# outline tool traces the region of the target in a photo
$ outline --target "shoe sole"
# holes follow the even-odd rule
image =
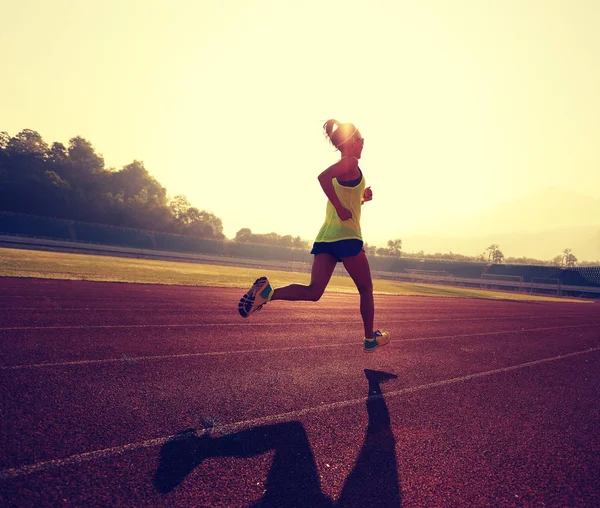
[[[375,347],[368,349],[363,348],[363,352],[368,353],[370,353],[381,347],[383,347],[389,344],[391,340],[388,340],[388,341],[382,344],[380,344],[378,343]]]
[[[243,318],[247,318],[250,314],[255,312],[260,311],[264,303],[252,310],[252,306],[253,306],[256,299],[256,295],[261,292],[264,288],[265,281],[268,283],[267,277],[261,277],[255,281],[253,285],[250,289],[240,300],[238,304],[238,312]]]

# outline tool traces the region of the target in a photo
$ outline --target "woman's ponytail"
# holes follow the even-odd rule
[[[338,126],[338,129],[340,124],[337,120],[333,119],[329,119],[331,120],[328,120],[324,123],[323,128],[325,132],[325,134],[335,147],[335,144],[333,138],[334,127]]]
[[[340,146],[354,138],[355,134],[358,132],[355,126],[351,123],[342,124],[338,121],[334,119],[331,119],[326,121],[323,127],[326,136],[336,149],[340,149]]]

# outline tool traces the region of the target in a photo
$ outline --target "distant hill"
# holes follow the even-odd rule
[[[403,249],[408,252],[417,252],[421,250],[430,253],[450,251],[467,255],[476,255],[482,253],[486,247],[493,243],[499,244],[505,256],[519,257],[524,256],[545,260],[549,260],[562,253],[565,248],[570,248],[580,261],[591,261],[600,260],[600,200],[573,192],[550,188],[493,206],[476,214],[466,216],[450,215],[439,223],[423,229],[423,234],[403,238]]]
[[[450,252],[473,256],[483,253],[488,246],[494,243],[499,244],[501,251],[508,257],[528,257],[548,261],[561,254],[565,248],[571,248],[579,261],[600,261],[600,226],[596,227],[572,228],[561,228],[545,231],[510,233],[500,233],[493,235],[464,237],[418,236],[403,238],[403,250],[407,252],[417,252],[422,250],[427,253]]]
[[[600,200],[574,192],[552,188],[548,188],[535,193],[520,197],[495,205],[475,215],[464,217],[460,228],[464,234],[475,234],[483,232],[491,234],[502,233],[535,232],[587,226],[600,227]]]

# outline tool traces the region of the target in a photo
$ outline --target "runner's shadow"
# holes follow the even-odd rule
[[[275,454],[266,480],[264,497],[254,506],[271,506],[334,507],[332,501],[321,492],[319,477],[314,458],[304,427],[300,422],[294,421],[262,426],[213,439],[209,434],[198,435],[194,429],[186,430],[164,444],[160,453],[159,466],[154,478],[154,484],[157,491],[164,494],[174,490],[203,460],[213,457],[251,457],[274,450]],[[367,410],[369,419],[364,442],[355,465],[344,485],[337,506],[400,506],[401,501],[395,450],[395,440],[391,429],[389,413],[379,384],[398,377],[388,373],[364,369],[368,384]]]
[[[274,450],[275,454],[266,480],[264,497],[254,506],[298,506],[331,507],[332,503],[321,491],[315,460],[304,427],[300,422],[294,421],[257,427],[214,439],[207,435],[198,436],[195,430],[187,430],[166,443],[161,449],[159,466],[154,479],[154,484],[159,493],[168,493],[183,481],[203,460],[213,457],[251,457]]]
[[[393,507],[401,506],[401,498],[395,447],[396,443],[391,426],[389,412],[380,385],[388,380],[397,379],[396,375],[380,371],[364,369],[368,384],[367,408],[369,420],[363,444],[357,460],[353,469],[346,480],[337,505],[341,507],[352,506],[363,506],[374,507],[378,506]]]

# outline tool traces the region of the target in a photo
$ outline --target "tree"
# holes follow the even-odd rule
[[[24,155],[30,157],[44,158],[48,150],[48,145],[43,140],[39,133],[30,129],[25,129],[7,141],[6,148],[11,155]]]
[[[48,180],[49,185],[58,189],[62,189],[69,190],[70,188],[70,184],[61,178],[56,172],[52,171],[47,171],[43,174],[45,174]]]
[[[389,240],[387,243],[390,255],[393,256],[397,257],[401,257],[402,251],[402,240],[398,238],[393,240]]]
[[[377,247],[375,246],[371,246],[367,243],[365,243],[364,246],[365,253],[369,256],[373,256],[377,255]]]
[[[224,239],[222,220],[211,213],[192,206],[185,195],[178,195],[169,200],[169,206],[173,219],[174,226],[177,232],[183,234],[205,238]]]
[[[44,141],[39,133],[30,129],[25,129],[15,136],[7,140],[5,135],[2,135],[2,155],[0,159],[0,178],[2,182],[0,189],[0,202],[3,210],[25,213],[42,214],[48,213],[53,209],[54,199],[48,177],[45,173],[48,169],[47,164],[48,145]]]
[[[66,162],[68,158],[67,149],[63,144],[58,142],[54,142],[48,152],[48,161],[53,165],[59,168],[64,168]]]
[[[252,235],[251,229],[247,228],[242,228],[237,232],[235,237],[235,241],[239,243],[247,243],[251,242],[253,234]]]
[[[0,188],[5,188],[9,180],[9,175],[8,171],[5,166],[8,158],[8,154],[6,150],[9,142],[10,141],[10,137],[7,132],[1,130],[0,135]],[[0,196],[2,196],[1,192]]]
[[[306,249],[309,247],[309,243],[305,241],[299,236],[298,236],[294,238],[293,243],[293,247],[297,249]]]
[[[192,207],[191,203],[190,203],[185,195],[177,195],[168,200],[168,205],[173,215],[176,220],[182,220],[188,209]]]
[[[204,210],[200,211],[197,207],[190,207],[182,218],[184,225],[183,233],[187,235],[213,239],[223,239],[224,237],[222,230],[222,220],[213,214]]]
[[[124,191],[125,199],[133,198],[139,194],[145,189],[147,193],[148,199],[153,196],[157,196],[159,200],[162,204],[167,204],[166,189],[155,179],[150,175],[144,166],[143,162],[135,160],[135,161],[123,167],[121,171],[114,173],[114,178],[119,188]]]
[[[488,261],[491,261],[490,260],[495,264],[500,264],[503,262],[504,258],[504,254],[500,251],[499,246],[498,244],[492,244],[485,250],[488,254]]]
[[[89,141],[80,136],[72,138],[69,142],[68,153],[68,160],[71,165],[77,168],[80,173],[88,174],[101,173],[104,169],[104,158],[100,155],[96,154],[95,149]]]
[[[488,255],[487,258],[489,262],[492,258],[494,251],[499,248],[499,245],[497,244],[493,244],[486,248],[485,253],[489,254]]]
[[[568,268],[572,268],[576,266],[578,261],[575,255],[573,255],[571,249],[568,248],[563,251],[563,266],[567,267]]]
[[[0,131],[0,151],[6,150],[6,149],[11,138],[9,134],[5,131]]]

